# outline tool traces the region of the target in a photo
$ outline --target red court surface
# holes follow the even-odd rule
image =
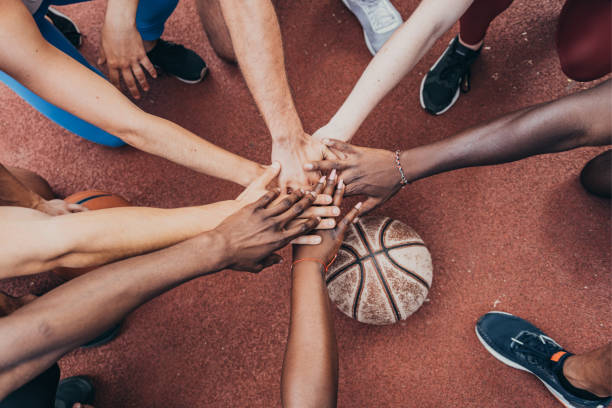
[[[610,341],[612,334],[610,314],[611,277],[610,202],[585,193],[577,178],[582,166],[604,148],[588,148],[499,166],[467,169],[440,175],[411,184],[376,212],[404,221],[420,233],[432,253],[435,271],[428,302],[408,320],[386,328],[362,325],[334,310],[340,355],[339,407],[560,407],[536,377],[505,367],[486,352],[475,337],[474,324],[480,315],[493,309],[510,312],[533,321],[572,352],[584,352]],[[257,275],[227,271],[187,283],[144,305],[128,317],[118,339],[98,349],[73,351],[60,361],[63,376],[86,374],[93,376],[97,388],[96,407],[274,407],[280,405],[280,374],[288,327],[290,278],[288,249],[284,249],[285,263]],[[553,42],[561,1],[518,1],[492,24],[482,58],[474,65],[472,90],[441,118],[428,115],[419,107],[418,92],[422,77],[455,33],[446,34],[368,119],[353,141],[357,144],[395,149],[412,147],[448,137],[458,131],[516,109],[591,87],[569,80],[561,73]],[[170,207],[201,204],[235,197],[241,190],[238,186],[219,181],[130,148],[110,149],[85,141],[53,124],[2,86],[0,161],[34,170],[46,177],[60,196],[92,188],[120,193],[136,205]],[[226,149],[264,163],[270,162],[269,135],[237,68],[217,59],[205,38],[192,0],[183,0],[167,25],[165,38],[183,43],[201,53],[211,68],[210,76],[199,85],[187,85],[167,76],[155,81],[141,105],[146,110],[176,122]],[[307,131],[312,132],[327,121],[346,96],[370,59],[358,22],[339,0],[297,2],[284,0],[277,3],[289,77],[297,107]],[[105,2],[95,2],[61,8],[77,22],[85,35],[82,53],[95,62]],[[14,295],[51,286],[54,280],[43,276],[3,283]],[[394,0],[404,19],[416,8],[417,0]]]

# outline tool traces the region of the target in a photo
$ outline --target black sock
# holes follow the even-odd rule
[[[565,376],[563,373],[563,366],[567,358],[572,354],[566,353],[559,362],[557,366],[556,373],[557,377],[564,389],[565,389],[573,395],[579,398],[587,400],[596,401],[600,400],[605,399],[594,394],[586,390],[574,387]]]

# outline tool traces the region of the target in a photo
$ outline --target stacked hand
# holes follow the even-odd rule
[[[267,267],[280,262],[282,258],[274,252],[300,236],[314,229],[319,222],[319,218],[298,219],[314,202],[317,195],[324,190],[324,178],[312,192],[295,191],[277,204],[271,204],[280,192],[279,188],[268,192],[255,202],[246,206],[223,221],[214,231],[223,243],[225,257],[222,267],[253,272],[258,272]]]
[[[312,171],[328,171],[334,169],[339,172],[339,177],[346,182],[346,195],[365,195],[369,198],[363,203],[362,213],[370,211],[385,202],[401,189],[401,177],[396,165],[394,152],[385,150],[353,146],[337,140],[325,139],[323,142],[337,158],[310,162],[304,165],[305,170]]]
[[[57,199],[47,200],[42,199],[39,203],[34,206],[34,209],[45,213],[52,216],[62,215],[71,213],[87,211],[87,208],[79,204],[75,204],[69,203],[61,199]]]

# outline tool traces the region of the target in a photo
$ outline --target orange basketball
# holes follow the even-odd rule
[[[65,201],[69,203],[81,204],[82,205],[90,210],[95,210],[118,207],[124,207],[132,205],[128,201],[118,195],[97,190],[87,190],[89,191],[78,192],[65,198]],[[89,267],[85,268],[56,268],[53,272],[65,280],[70,280],[88,272],[96,268],[97,267]]]
[[[380,216],[370,216],[361,218],[348,229],[343,243],[335,260],[326,273],[326,282],[330,298],[343,313],[363,323],[382,325],[391,324],[405,319],[420,308],[426,298],[433,279],[433,268],[430,254],[423,241],[417,233],[407,225],[396,220]]]

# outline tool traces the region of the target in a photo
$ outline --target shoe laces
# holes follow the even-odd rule
[[[366,14],[375,32],[380,32],[395,22],[396,18],[394,14],[384,1],[376,0],[357,0]]]
[[[551,356],[563,348],[551,338],[543,334],[538,334],[527,331],[521,331],[516,337],[512,337],[510,347],[526,357],[526,359],[532,364],[542,367],[542,366],[551,364]]]

